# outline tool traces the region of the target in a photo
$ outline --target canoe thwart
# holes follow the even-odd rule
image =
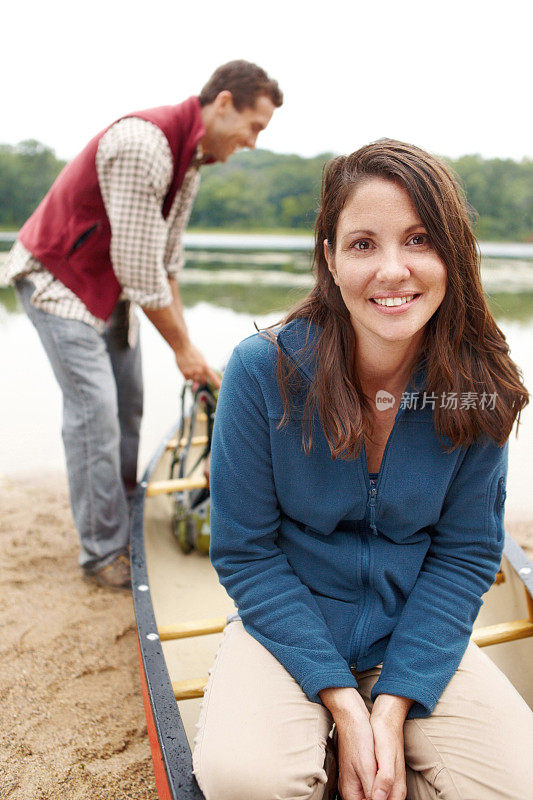
[[[497,624],[475,629],[472,636],[473,641],[480,647],[512,641],[533,636],[533,622],[527,619]]]
[[[176,700],[183,700],[203,697],[208,678],[195,679],[190,679],[174,682],[172,682],[172,687],[174,694]]]
[[[179,624],[159,627],[158,632],[160,640],[165,641],[185,638],[205,635],[222,632],[226,625],[227,617],[217,617],[208,619],[185,622]]]
[[[207,488],[207,480],[202,476],[189,478],[173,479],[158,481],[154,481],[148,484],[146,491],[146,496],[154,496],[164,494],[169,494],[177,492],[190,491],[196,489],[200,489]]]
[[[177,447],[183,447],[188,443],[188,439],[184,437],[179,441],[177,437],[170,440],[167,445],[167,449],[173,450]],[[197,436],[191,438],[190,443],[190,447],[203,446],[208,444],[209,440],[207,436]]]
[[[474,630],[472,638],[479,648],[529,637],[533,637],[533,620],[519,620],[512,622],[507,622],[488,626]],[[170,626],[163,626],[158,629],[160,640],[165,641],[222,632],[226,624],[226,617],[219,617],[210,619],[188,622]],[[197,678],[171,682],[176,701],[203,697],[208,678]]]
[[[518,621],[487,626],[474,632],[473,638],[477,645],[482,647],[528,637],[533,635],[533,623],[528,620],[520,620]],[[208,677],[171,682],[176,701],[203,697]],[[203,633],[216,632],[211,630],[200,630],[200,632],[181,633],[176,636],[171,636],[167,638],[179,638],[186,636],[202,635]],[[160,638],[164,640],[164,630],[172,630],[172,627],[160,629]],[[192,626],[196,624],[197,628],[202,623],[188,623]],[[174,626],[177,629],[185,626]],[[216,630],[222,630],[224,625]],[[205,623],[214,622],[206,620]]]

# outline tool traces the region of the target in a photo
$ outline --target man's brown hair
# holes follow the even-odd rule
[[[283,102],[283,95],[277,82],[269,77],[265,71],[255,64],[244,60],[235,60],[218,67],[200,93],[199,100],[202,107],[214,101],[220,92],[226,90],[231,92],[235,109],[239,111],[246,107],[253,108],[259,95],[269,97],[275,107],[280,107]]]

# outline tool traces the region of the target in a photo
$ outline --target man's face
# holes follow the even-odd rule
[[[239,112],[235,109],[231,93],[225,91],[220,93],[213,103],[211,116],[206,122],[206,132],[201,142],[204,153],[217,161],[226,161],[230,155],[240,149],[247,148],[254,149],[259,132],[266,128],[273,114],[275,107],[270,98],[264,95],[258,96],[253,107],[243,107]]]

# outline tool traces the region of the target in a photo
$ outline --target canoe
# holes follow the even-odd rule
[[[228,615],[234,610],[234,605],[219,583],[215,572],[205,554],[209,520],[203,466],[210,439],[211,412],[200,409],[191,425],[184,415],[167,435],[155,453],[139,485],[133,509],[131,542],[132,586],[137,624],[141,681],[154,771],[159,800],[202,800],[203,796],[192,774],[191,752],[203,689]],[[529,705],[533,709],[533,679],[530,666],[533,661],[533,564],[510,535],[506,534],[504,556],[495,582],[485,597],[474,628],[473,638],[508,677]]]

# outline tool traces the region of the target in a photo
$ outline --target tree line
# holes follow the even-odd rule
[[[323,163],[333,154],[324,153],[311,158],[260,151],[238,153],[227,162],[203,167],[201,185],[191,218],[191,227],[240,230],[257,230],[286,229],[306,232],[312,228],[319,195]],[[467,155],[455,160],[446,159],[463,184],[469,203],[476,214],[476,232],[481,240],[496,240],[533,241],[533,161],[525,158],[520,163],[510,159],[484,159],[478,155]],[[65,163],[56,157],[52,149],[34,139],[14,145],[0,145],[0,227],[7,229],[20,227],[38,204]]]

